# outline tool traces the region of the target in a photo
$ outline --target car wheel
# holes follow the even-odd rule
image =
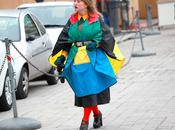
[[[12,97],[11,92],[10,79],[8,75],[8,74],[7,72],[4,83],[3,92],[0,98],[0,111],[6,111],[11,109],[12,105]]]
[[[29,88],[29,76],[28,71],[24,66],[21,71],[21,72],[18,84],[16,94],[17,99],[23,99],[27,97],[28,96]]]
[[[47,85],[54,85],[58,83],[58,78],[56,77],[45,75],[47,83],[49,84]],[[57,72],[57,70],[56,69],[52,67],[50,71],[49,70],[49,74],[56,74]]]

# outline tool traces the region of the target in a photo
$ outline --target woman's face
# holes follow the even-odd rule
[[[87,5],[81,0],[74,0],[74,4],[75,10],[76,12],[80,12],[86,9],[87,9]]]

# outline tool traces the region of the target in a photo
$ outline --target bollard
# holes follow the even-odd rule
[[[154,52],[148,51],[150,50],[145,50],[145,47],[144,47],[142,35],[140,26],[139,13],[140,12],[136,11],[136,16],[137,28],[137,32],[139,32],[139,35],[141,43],[142,50],[137,52],[133,52],[131,55],[132,57],[136,57],[149,56],[156,55],[156,53]]]
[[[13,112],[14,118],[8,119],[1,121],[0,122],[0,130],[33,130],[41,128],[41,123],[38,121],[34,119],[28,118],[19,118],[18,115],[16,103],[15,87],[16,83],[15,85],[14,72],[13,67],[11,61],[11,57],[8,61],[8,70],[10,81],[11,92],[12,96],[12,100]],[[10,40],[6,38],[6,39],[2,41],[5,42],[6,50],[6,54],[9,58],[10,56],[10,46],[11,40]]]

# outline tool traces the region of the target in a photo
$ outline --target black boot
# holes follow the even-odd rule
[[[103,113],[99,112],[99,115],[95,116],[94,114],[94,120],[93,125],[94,129],[99,128],[103,125],[102,120],[102,114]]]
[[[80,130],[88,130],[88,123],[89,125],[88,121],[82,120],[80,127]]]

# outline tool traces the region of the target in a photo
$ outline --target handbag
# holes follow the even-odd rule
[[[55,56],[50,55],[48,61],[49,59],[49,63],[54,67],[57,67],[57,65],[55,65],[55,62],[60,55],[61,57],[62,51],[61,49],[61,51],[54,55]]]

